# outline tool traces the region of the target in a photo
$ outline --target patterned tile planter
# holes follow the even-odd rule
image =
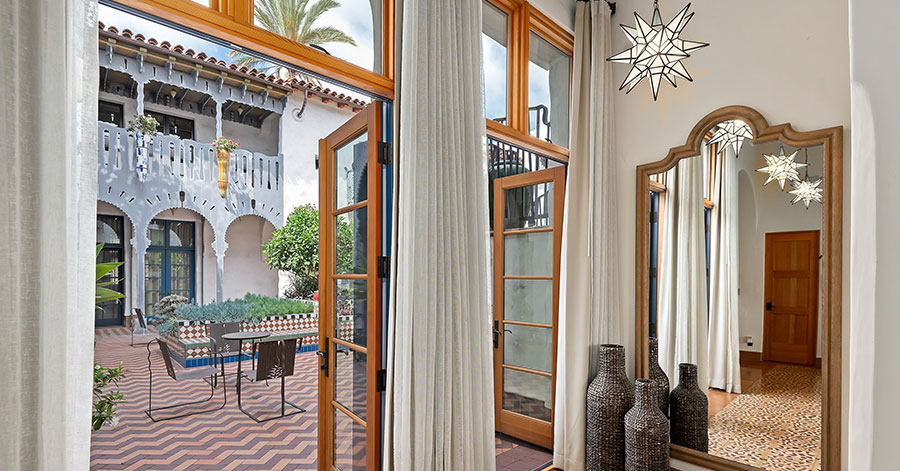
[[[241,322],[241,331],[265,331],[273,333],[267,340],[276,340],[298,338],[298,352],[317,350],[318,343],[319,321],[317,313],[302,313],[268,317],[256,323]],[[210,364],[209,354],[208,321],[179,321],[177,335],[173,334],[167,335],[165,339],[177,361],[186,367],[192,367]],[[243,345],[243,351],[249,356],[251,349],[251,343],[246,341]],[[237,361],[235,357],[226,361]]]

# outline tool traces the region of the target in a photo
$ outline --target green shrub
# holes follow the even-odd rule
[[[179,295],[171,295],[164,297],[153,306],[153,314],[156,319],[155,323],[159,324],[169,319],[175,320],[175,312],[178,307],[189,303],[188,299]]]
[[[243,299],[232,300],[204,305],[183,304],[175,308],[173,316],[164,318],[159,324],[159,335],[167,335],[176,333],[178,328],[178,321],[208,321],[212,323],[247,321],[246,322],[256,323],[268,316],[280,316],[288,314],[306,313],[314,311],[312,302],[289,299],[277,299],[248,293]]]
[[[123,395],[119,389],[119,380],[124,379],[126,371],[122,363],[114,368],[105,368],[95,361],[94,365],[93,384],[93,397],[94,395],[92,418],[92,430],[98,430],[105,425],[116,426],[118,423],[118,405],[126,402]],[[114,388],[104,391],[109,384],[113,384]]]
[[[263,246],[263,253],[269,266],[274,269],[290,272],[292,276],[291,286],[285,294],[291,297],[308,299],[318,290],[319,274],[319,210],[313,205],[309,204],[295,207],[282,227],[274,231],[272,239]],[[360,261],[360,266],[354,266],[353,253],[354,236],[352,219],[341,217],[337,219],[336,236],[337,269],[339,273],[365,273],[365,261]]]
[[[310,302],[284,298],[277,299],[253,294],[248,294],[243,298],[250,306],[250,320],[260,320],[266,317],[273,316],[281,316],[289,314],[308,313],[313,311],[313,304]]]

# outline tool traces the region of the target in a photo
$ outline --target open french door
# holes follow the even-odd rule
[[[377,276],[382,237],[382,167],[378,158],[381,124],[382,103],[375,101],[320,142],[320,275],[319,286],[320,292],[318,456],[318,470],[377,470],[380,465],[381,393],[377,378],[381,367],[381,281]]]
[[[556,344],[559,295],[559,280],[565,183],[565,166],[494,179],[494,277],[494,314],[493,325],[496,429],[500,432],[549,449],[553,446],[552,416],[555,387]]]

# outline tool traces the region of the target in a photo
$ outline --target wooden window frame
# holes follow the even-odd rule
[[[293,41],[253,25],[253,0],[211,0],[208,7],[190,0],[112,0],[117,3],[230,42],[239,47],[265,54],[273,58],[352,85],[372,94],[392,100],[394,96],[394,55],[395,7],[394,0],[383,0],[382,11],[382,74],[371,71],[308,46]]]
[[[484,0],[506,14],[508,19],[507,70],[507,125],[486,118],[488,134],[493,136],[550,156],[555,159],[567,163],[569,158],[569,149],[553,144],[530,135],[528,127],[528,76],[530,43],[530,33],[533,32],[574,59],[574,36],[525,0]],[[570,67],[570,85],[569,90],[571,110],[571,94],[572,72]]]

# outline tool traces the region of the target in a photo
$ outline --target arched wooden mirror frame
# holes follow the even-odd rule
[[[822,376],[823,381],[821,446],[823,471],[839,471],[841,466],[841,359],[842,233],[843,127],[839,126],[805,132],[796,131],[789,123],[770,126],[762,114],[747,106],[726,106],[710,113],[700,120],[691,131],[685,144],[671,149],[663,160],[638,166],[636,173],[636,315],[635,319],[636,339],[636,368],[638,377],[648,377],[649,287],[649,176],[672,169],[680,159],[698,156],[706,134],[714,125],[726,120],[737,119],[749,124],[753,133],[753,143],[763,143],[777,140],[792,147],[808,147],[822,145],[824,149],[823,291],[823,343]],[[670,454],[674,458],[715,470],[757,470],[757,468],[719,457],[672,445]]]

